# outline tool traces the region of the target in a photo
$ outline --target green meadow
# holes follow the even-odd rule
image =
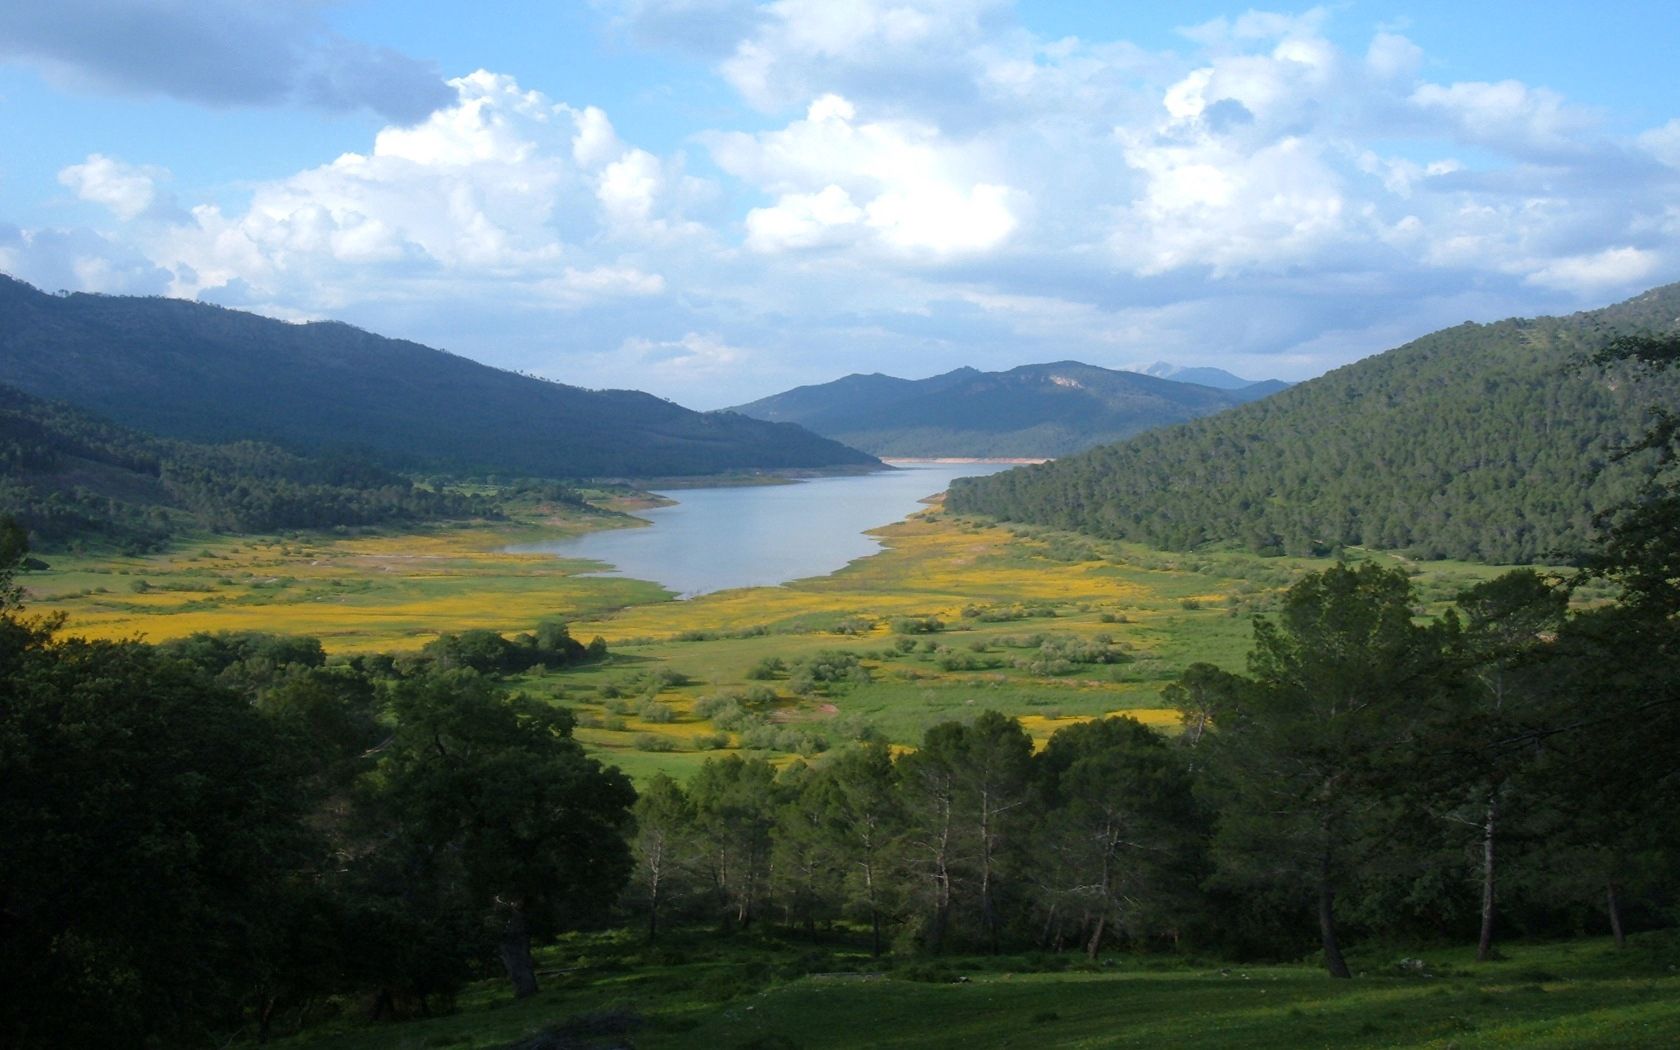
[[[580,741],[639,780],[661,770],[683,779],[710,755],[745,750],[788,762],[868,737],[911,746],[930,725],[989,709],[1018,717],[1040,743],[1069,722],[1122,712],[1167,729],[1176,725],[1176,713],[1162,709],[1160,691],[1194,661],[1242,670],[1252,623],[1292,581],[1329,561],[1222,553],[1173,554],[1034,527],[1007,528],[951,516],[936,509],[877,531],[888,549],[830,575],[773,587],[724,591],[680,602],[654,583],[594,575],[600,564],[506,551],[517,543],[632,523],[623,517],[547,516],[517,522],[365,536],[208,537],[148,556],[59,554],[27,579],[32,609],[65,613],[70,634],[161,641],[201,631],[263,631],[318,636],[329,652],[414,651],[446,630],[530,631],[541,618],[563,618],[580,641],[603,636],[611,651],[603,663],[517,679],[517,687],[564,704],[578,716]],[[1463,562],[1406,563],[1426,601],[1439,602],[1496,570]],[[838,677],[806,670],[836,656],[848,665]],[[1344,557],[1397,563],[1395,556],[1349,551]]]
[[[1025,1047],[1108,1048],[1305,1048],[1654,1047],[1680,1042],[1680,942],[1667,932],[1636,937],[1619,953],[1605,939],[1509,946],[1502,960],[1477,965],[1470,949],[1365,949],[1351,958],[1359,980],[1332,982],[1316,964],[1250,965],[1166,956],[1108,955],[1099,964],[1052,955],[963,957],[895,964],[825,942],[687,933],[650,948],[628,933],[570,935],[540,955],[545,987],[529,1001],[511,1001],[500,981],[470,986],[451,1015],[380,1027],[350,1018],[320,1018],[305,1035],[273,1044],[300,1050],[389,1050],[614,1045],[627,1038],[639,1048],[919,1048]]]

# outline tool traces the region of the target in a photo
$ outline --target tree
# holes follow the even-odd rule
[[[282,735],[239,697],[141,644],[71,641],[41,643],[0,661],[0,900],[0,1041],[10,1046],[102,1045],[113,1041],[195,1043],[232,1028],[264,972],[269,942],[290,913],[288,888],[313,857],[299,821],[308,800],[299,786],[299,757]]]
[[[872,954],[879,956],[883,948],[883,923],[889,891],[888,869],[891,847],[903,827],[904,817],[895,787],[896,777],[890,752],[884,743],[861,744],[841,752],[817,772],[803,798],[815,811],[820,836],[820,855],[838,876],[841,896],[847,908],[866,917],[870,925]]]
[[[726,926],[746,928],[755,920],[768,878],[778,795],[774,767],[761,757],[747,760],[734,755],[705,761],[689,785],[689,796],[695,807],[701,835],[708,845],[706,861]]]
[[[1095,959],[1106,936],[1116,929],[1140,932],[1145,922],[1170,910],[1170,899],[1194,882],[1195,871],[1191,859],[1203,827],[1192,796],[1190,775],[1181,757],[1162,737],[1133,719],[1122,717],[1075,725],[1058,731],[1034,762],[1040,808],[1035,825],[1033,857],[1052,893],[1050,922],[1063,901],[1080,909],[1087,956]]]
[[[1564,623],[1568,593],[1531,570],[1517,570],[1469,588],[1457,597],[1457,606],[1465,615],[1463,646],[1471,669],[1472,687],[1457,694],[1465,701],[1450,714],[1450,731],[1458,746],[1435,746],[1436,754],[1453,762],[1449,775],[1455,778],[1479,817],[1482,886],[1477,961],[1491,960],[1497,909],[1497,873],[1503,820],[1518,791],[1518,780],[1532,768],[1534,749],[1511,742],[1538,723],[1549,698],[1543,677],[1547,672],[1539,657]]]
[[[1326,969],[1335,978],[1350,976],[1340,946],[1336,915],[1337,894],[1382,836],[1382,808],[1404,747],[1419,722],[1422,704],[1450,686],[1443,627],[1414,624],[1412,587],[1404,573],[1367,563],[1354,570],[1342,564],[1304,578],[1287,591],[1277,621],[1257,620],[1250,662],[1251,687],[1241,690],[1241,705],[1219,722],[1210,763],[1220,802],[1215,848],[1225,879],[1311,887]]]
[[[634,811],[636,827],[632,848],[636,863],[637,880],[645,897],[648,916],[647,938],[650,944],[657,940],[660,914],[672,893],[672,885],[684,875],[695,851],[696,815],[695,807],[681,785],[665,774],[660,772],[650,780],[638,797]]]
[[[530,948],[533,937],[598,918],[617,898],[630,872],[631,860],[625,838],[635,794],[626,777],[586,756],[571,734],[573,719],[563,710],[526,697],[503,695],[490,680],[470,670],[434,671],[399,683],[391,694],[397,732],[370,778],[370,798],[398,844],[414,861],[411,868],[430,880],[454,879],[479,912],[501,924],[498,953],[517,997],[524,998],[538,990]]]

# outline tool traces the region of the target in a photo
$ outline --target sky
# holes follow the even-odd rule
[[[294,321],[332,318],[567,384],[646,390],[695,408],[712,409],[860,371],[919,378],[966,365],[989,370],[1068,358],[1120,369],[1159,361],[1297,381],[1456,323],[1592,309],[1680,279],[1680,77],[1671,68],[1680,4],[1354,0],[1314,7],[977,0],[214,0],[0,0],[0,270],[45,289],[187,297]]]

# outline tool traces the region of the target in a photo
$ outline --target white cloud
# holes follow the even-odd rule
[[[195,295],[238,281],[264,296],[303,296],[324,307],[386,294],[417,273],[453,275],[463,287],[491,280],[529,283],[539,297],[562,288],[555,301],[581,305],[595,292],[607,296],[656,294],[664,286],[643,267],[583,250],[583,243],[628,223],[651,224],[668,218],[665,171],[659,158],[623,145],[600,110],[577,110],[520,88],[511,78],[481,71],[453,81],[458,101],[411,127],[388,127],[379,132],[369,153],[345,153],[331,163],[255,187],[244,210],[230,213],[216,205],[198,205],[189,218],[148,235],[148,251],[160,264],[176,271],[175,292]],[[101,158],[66,172],[86,197],[102,194],[131,217],[142,204],[144,186],[131,169]],[[620,275],[604,283],[584,279],[589,274]]]
[[[1514,80],[1495,82],[1463,82],[1446,85],[1428,83],[1421,85],[1411,94],[1411,104],[1426,113],[1446,119],[1446,129],[1468,142],[1520,151],[1584,151],[1590,144],[1581,140],[1582,133],[1594,130],[1598,117],[1587,108],[1571,105],[1556,91],[1529,86]]]
[[[934,127],[906,121],[860,119],[855,105],[837,95],[824,95],[810,104],[805,117],[771,133],[715,135],[708,140],[715,160],[723,169],[779,196],[772,206],[754,209],[745,220],[749,246],[766,253],[849,240],[835,235],[840,229],[867,231],[869,244],[901,257],[942,257],[988,251],[1003,245],[1018,225],[1016,210],[1025,195],[987,176],[996,163],[984,147],[950,141]]]
[[[816,193],[787,193],[780,196],[774,206],[754,209],[746,216],[747,245],[755,251],[773,253],[837,243],[855,233],[866,217],[866,213],[853,202],[847,191],[831,183]]]
[[[1600,289],[1622,287],[1649,279],[1662,261],[1656,252],[1630,247],[1618,247],[1586,255],[1555,259],[1527,276],[1527,280],[1532,283],[1570,291],[1596,292]]]
[[[157,181],[168,174],[160,169],[128,165],[101,154],[93,153],[83,163],[66,167],[59,172],[58,179],[61,184],[75,191],[80,198],[105,206],[120,219],[132,220],[150,211],[159,198]]]

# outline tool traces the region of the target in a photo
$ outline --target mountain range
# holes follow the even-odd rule
[[[1002,372],[985,372],[965,367],[926,379],[910,380],[879,374],[855,374],[824,384],[801,387],[735,407],[732,411],[762,420],[793,423],[878,456],[1003,457],[1056,457],[1130,436],[1151,428],[1201,417],[1275,393],[1288,385],[1273,380],[1229,389],[1064,361],[1025,365]]]
[[[1598,518],[1635,495],[1655,468],[1655,452],[1621,455],[1647,431],[1653,409],[1680,403],[1680,377],[1593,365],[1589,357],[1615,334],[1672,332],[1680,328],[1679,284],[1658,288],[1620,304],[1568,316],[1459,325],[1341,368],[1260,401],[1049,463],[955,483],[946,505],[957,511],[1057,526],[1174,549],[1229,544],[1269,553],[1316,553],[1356,545],[1499,563],[1568,560],[1594,545]]]
[[[697,475],[737,470],[873,466],[875,458],[787,423],[770,423],[731,413],[699,413],[643,392],[587,390],[504,371],[412,342],[382,337],[338,322],[294,324],[192,301],[86,294],[48,295],[22,282],[0,275],[0,381],[36,397],[62,401],[150,434],[198,442],[262,441],[304,456],[347,450],[395,468],[558,478],[572,477]]]

